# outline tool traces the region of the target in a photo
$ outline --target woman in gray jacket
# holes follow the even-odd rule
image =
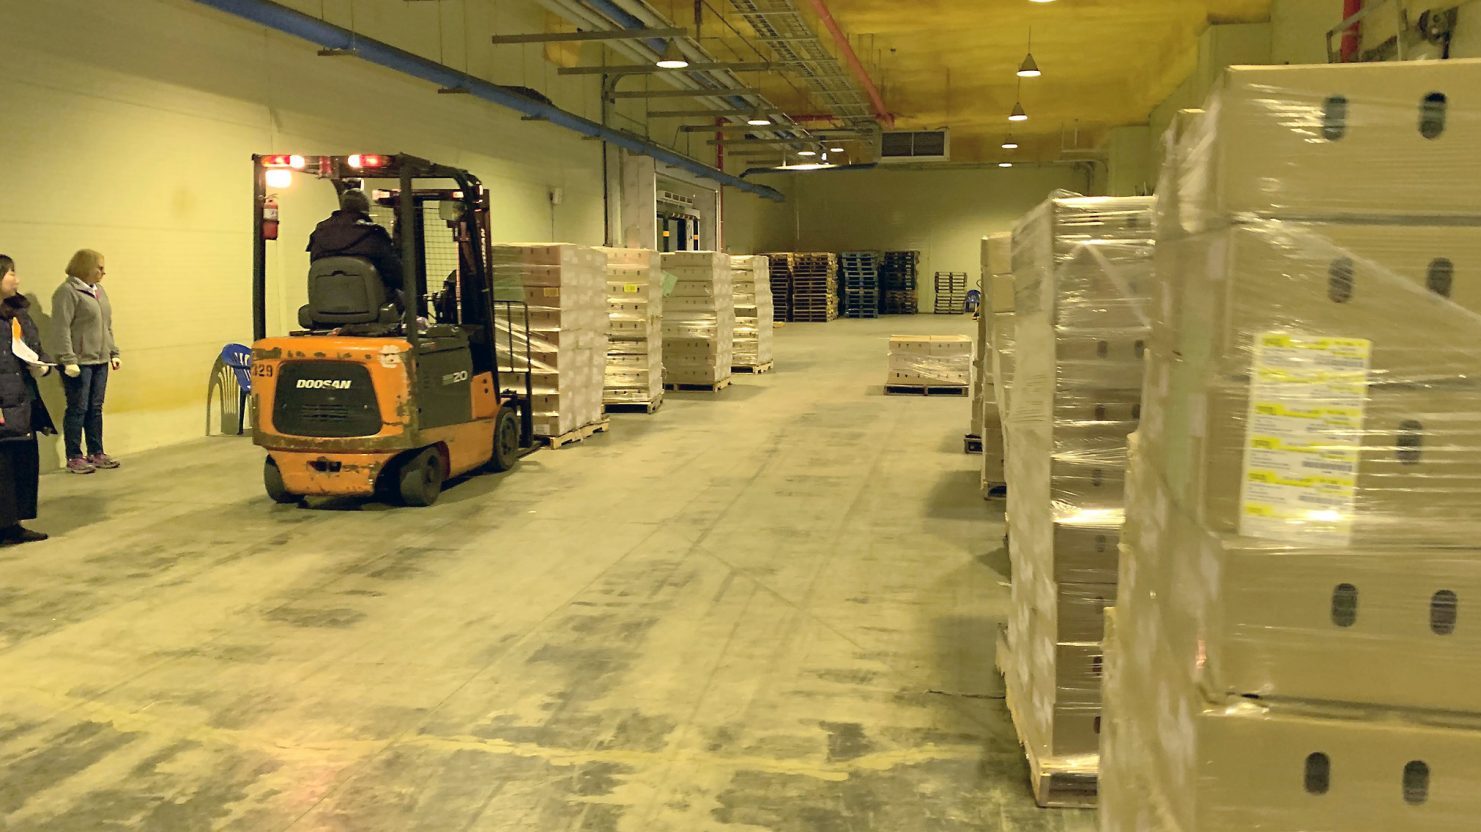
[[[90,474],[100,468],[117,468],[120,464],[105,453],[103,445],[103,408],[109,372],[120,369],[119,353],[113,334],[110,302],[100,283],[106,274],[103,254],[84,248],[75,253],[67,267],[67,278],[54,293],[51,308],[58,354],[57,359],[63,370],[63,384],[67,401],[64,428],[68,470],[73,473]],[[85,432],[88,452],[84,457],[82,443]]]

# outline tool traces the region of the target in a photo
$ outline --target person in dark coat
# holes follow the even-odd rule
[[[14,261],[8,256],[0,255],[0,546],[46,540],[48,535],[22,527],[22,521],[37,518],[39,466],[37,433],[55,434],[55,426],[40,396],[35,378],[50,374],[53,362],[43,349],[39,331],[27,312],[29,302],[20,293]]]
[[[390,298],[399,298],[403,283],[403,266],[395,244],[390,234],[373,220],[370,214],[370,200],[363,189],[353,188],[344,191],[340,198],[340,209],[318,224],[310,236],[307,248],[311,262],[328,257],[343,256],[361,257],[367,260],[376,268]]]

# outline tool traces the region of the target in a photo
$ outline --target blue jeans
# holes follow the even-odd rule
[[[103,407],[110,366],[106,363],[81,365],[79,377],[73,378],[61,375],[67,403],[64,421],[64,432],[67,459],[82,457],[82,441],[85,432],[89,456],[103,453]]]

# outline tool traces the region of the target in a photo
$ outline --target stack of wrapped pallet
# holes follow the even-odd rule
[[[500,321],[499,355],[501,367],[525,370],[524,339],[529,336],[529,367],[532,372],[534,434],[555,439],[603,423],[603,391],[608,325],[605,295],[605,255],[594,249],[578,245],[549,243],[495,245],[491,251],[496,299],[522,301],[528,305],[528,330],[517,311],[509,321]],[[512,329],[514,348],[510,355],[508,333]]]
[[[986,296],[978,314],[977,348],[974,368],[973,433],[979,437],[983,455],[981,483],[984,497],[995,496],[1006,483],[1006,450],[1003,414],[1000,404],[999,381],[994,374],[994,333],[1005,328],[997,319],[999,314],[1011,316],[1013,307],[1013,282],[1011,265],[1012,233],[1004,232],[982,238],[981,281]]]
[[[601,248],[607,259],[606,274],[606,292],[609,330],[603,398],[604,404],[628,407],[645,406],[650,412],[661,403],[663,388],[662,338],[663,278],[660,256],[656,251],[643,249]]]
[[[732,370],[735,311],[729,256],[721,252],[668,252],[662,255],[662,268],[676,280],[669,296],[664,299],[663,320],[663,355],[665,384],[671,387],[698,387],[716,389],[728,385]]]
[[[770,263],[766,255],[732,256],[730,260],[735,308],[735,331],[733,353],[734,368],[752,372],[762,372],[771,369],[773,361],[772,349],[775,310],[770,285]]]
[[[1148,324],[1145,309],[1153,264],[1153,200],[1146,198],[1086,198],[1060,193],[1020,220],[1013,237],[1017,364],[1011,413],[1008,419],[1008,519],[1013,579],[1006,676],[1008,701],[1031,764],[1036,796],[1043,805],[1081,805],[1093,794],[1098,762],[1101,692],[1102,612],[1116,595],[1116,547],[1121,521],[1128,437],[1137,425]]]
[[[1112,832],[1245,832],[1249,830],[1363,830],[1445,832],[1476,829],[1481,809],[1481,636],[1474,614],[1481,590],[1481,204],[1478,196],[1481,62],[1441,61],[1308,67],[1240,67],[1227,70],[1203,114],[1186,114],[1173,134],[1159,219],[1155,315],[1143,420],[1132,456],[1120,589],[1108,657],[1103,828]]]
[[[972,340],[966,336],[897,336],[890,337],[888,349],[888,368],[885,386],[886,393],[913,394],[964,395],[968,392],[972,373]]]

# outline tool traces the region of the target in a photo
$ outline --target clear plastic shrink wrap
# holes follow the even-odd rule
[[[897,336],[890,337],[886,386],[917,387],[966,387],[971,382],[972,342],[967,336]]]
[[[1230,69],[1203,114],[1185,113],[1172,133],[1160,197],[1155,295],[1142,420],[1131,451],[1117,603],[1108,644],[1102,830],[1145,832],[1446,832],[1477,829],[1481,797],[1481,620],[1472,614],[1481,598],[1481,313],[1481,118],[1481,62]]]
[[[663,277],[659,252],[644,249],[600,248],[607,259],[606,274],[606,293],[609,325],[603,400],[608,403],[647,403],[660,399],[663,389],[662,343]]]
[[[733,363],[733,343],[736,319],[729,256],[721,252],[668,252],[662,255],[663,270],[676,279],[671,292],[663,300],[663,353],[665,382],[670,384],[712,385],[730,377]]]
[[[601,420],[603,413],[602,397],[608,330],[605,296],[605,257],[599,251],[583,246],[552,243],[493,245],[492,264],[496,299],[522,301],[528,305],[529,367],[532,371],[534,432],[540,436],[556,436]],[[527,333],[522,311],[516,311],[511,320],[500,319],[498,344],[500,367],[523,373],[525,366],[524,338]],[[508,333],[512,330],[515,349],[510,355]]]
[[[1009,548],[1013,572],[1013,616],[1009,624],[1010,665],[1007,686],[1021,734],[1040,765],[1062,772],[1095,773],[1099,743],[1102,669],[1101,615],[1116,598],[1116,544],[1120,529],[1127,440],[1139,418],[1153,247],[1153,200],[1146,198],[1086,198],[1060,193],[1021,220],[1013,238],[1016,367],[1007,419]]]

